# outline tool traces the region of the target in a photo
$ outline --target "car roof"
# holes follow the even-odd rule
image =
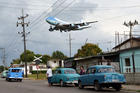
[[[72,68],[57,68],[59,69],[55,69],[58,70],[75,70]]]
[[[24,69],[20,67],[16,67],[18,68],[8,68],[11,69]]]
[[[109,68],[113,66],[105,65],[95,65],[93,66],[88,67],[91,68]]]

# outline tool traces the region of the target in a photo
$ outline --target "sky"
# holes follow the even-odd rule
[[[51,55],[52,53],[53,52],[57,50],[62,51],[65,55],[69,56],[69,34],[71,34],[72,49],[72,56],[77,53],[77,50],[86,43],[91,43],[98,44],[100,48],[104,51],[112,50],[110,49],[115,46],[115,32],[119,32],[121,34],[129,34],[129,28],[123,25],[124,21],[128,22],[131,21],[133,22],[135,20],[139,21],[140,19],[140,15],[139,17],[140,11],[140,0],[4,0],[0,0],[0,15],[1,13],[0,20],[0,48],[5,48],[6,56],[6,62],[8,66],[12,60],[18,58],[19,58],[19,56],[23,51],[24,47],[23,46],[23,37],[17,32],[22,32],[22,28],[19,24],[18,28],[16,25],[17,21],[19,22],[21,21],[17,19],[22,15],[22,9],[24,9],[24,15],[29,14],[29,18],[28,16],[25,20],[25,22],[30,22],[29,26],[27,27],[26,28],[26,33],[30,32],[30,34],[28,34],[26,38],[27,44],[27,49],[33,51],[37,54],[47,54]],[[78,31],[68,32],[64,32],[62,33],[58,31],[50,32],[48,30],[50,26],[45,20],[48,16],[52,16],[60,19],[64,21],[73,23],[87,21],[100,21],[91,25],[93,26],[90,28]],[[138,32],[133,32],[133,34],[139,34],[140,25],[137,25],[133,27],[133,31],[137,31]],[[0,64],[2,64],[2,59],[3,53],[2,49],[0,49]],[[124,40],[129,37],[127,37],[125,39],[124,35],[120,35],[120,42]]]

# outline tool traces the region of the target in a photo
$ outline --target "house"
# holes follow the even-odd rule
[[[79,74],[80,71],[80,66],[84,66],[84,69],[86,69],[91,66],[96,65],[112,65],[115,69],[115,70],[119,72],[120,71],[119,64],[119,54],[115,52],[111,53],[108,53],[100,55],[95,56],[91,56],[79,58],[71,58],[65,59],[64,63],[65,65],[63,66],[76,69]]]
[[[64,67],[67,68],[75,68],[74,61],[75,58],[73,57],[69,58],[68,58],[64,60]]]
[[[91,66],[96,65],[112,65],[118,73],[120,71],[119,68],[120,70],[119,65],[119,58],[117,52],[116,54],[114,53],[110,54],[112,53],[109,54],[105,54],[96,56],[92,56],[81,58],[75,58],[74,61],[76,64],[76,69],[79,73],[80,71],[80,66],[84,66],[84,69],[86,69]]]
[[[47,66],[49,66],[53,68],[60,67],[64,67],[64,63],[63,60],[57,59],[52,59],[47,62]]]
[[[114,47],[113,50],[119,53],[120,69],[121,73],[123,73],[126,77],[127,83],[140,84],[140,79],[139,81],[140,73],[140,61],[139,63],[140,59],[140,38],[136,38],[132,37],[134,38],[129,39]]]
[[[126,77],[127,82],[130,83],[136,84],[140,84],[140,79],[139,81],[140,73],[140,47],[135,47],[133,48],[125,49],[120,51],[120,63],[121,73],[124,73]]]
[[[117,51],[129,48],[136,47],[140,46],[140,38],[133,38],[135,37],[128,39],[120,44],[116,46],[111,50],[113,51]]]
[[[121,72],[124,73],[140,73],[140,61],[139,63],[140,59],[140,47],[133,47],[135,48],[130,48],[119,51],[120,53],[120,58]]]
[[[47,71],[47,69],[46,64],[39,64],[38,66],[34,63],[36,62],[29,62],[31,63],[27,63],[27,74],[32,74],[32,71],[38,71],[36,70],[41,71]],[[14,68],[19,67],[23,67],[24,73],[25,75],[25,67],[24,63],[20,63],[22,64],[12,64],[11,68],[12,66]]]

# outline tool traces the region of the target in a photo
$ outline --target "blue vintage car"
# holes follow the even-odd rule
[[[51,79],[51,84],[56,84],[54,83],[60,84],[61,87],[66,85],[67,84],[73,84],[78,85],[78,77],[79,79],[80,75],[78,75],[74,69],[70,68],[60,68],[56,69]]]
[[[104,87],[108,87],[106,88],[112,87],[118,91],[121,89],[121,84],[124,84],[126,81],[123,74],[122,74],[115,72],[114,68],[112,66],[102,65],[95,65],[97,66],[92,66],[88,68],[85,75],[81,75],[78,81],[78,85],[80,89],[84,88],[84,86],[94,86],[95,90],[97,90],[97,91],[103,88]]]
[[[9,68],[8,73],[6,79],[8,81],[16,80],[21,82],[23,78],[24,73],[22,68]]]

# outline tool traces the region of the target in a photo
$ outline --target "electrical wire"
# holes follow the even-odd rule
[[[54,16],[57,16],[58,15],[71,5],[73,4],[75,0],[72,0],[68,5],[61,10],[57,12]]]
[[[42,14],[37,18],[35,18],[39,20],[36,20],[31,23],[34,24],[30,26],[31,29],[36,25],[42,20],[44,20],[44,18],[45,16],[46,18],[46,16],[50,14],[48,13],[45,15],[43,16],[44,13],[45,14],[43,11],[43,14]],[[63,1],[59,4],[57,8],[53,9],[55,10],[59,8],[61,5],[62,7],[62,3],[63,4],[68,0],[65,0]],[[54,6],[53,4],[50,8]],[[41,18],[40,20],[39,17],[40,18]],[[42,17],[41,19],[42,16],[43,18]]]

